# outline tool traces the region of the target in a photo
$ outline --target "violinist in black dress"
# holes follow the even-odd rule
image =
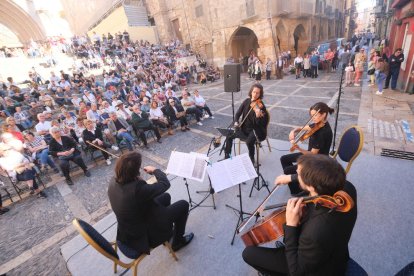
[[[235,114],[235,120],[234,124],[236,131],[234,135],[227,137],[225,148],[225,159],[230,158],[234,138],[238,138],[245,142],[248,148],[249,156],[254,164],[255,148],[255,143],[256,141],[260,142],[267,138],[267,125],[269,121],[269,117],[265,106],[262,101],[264,93],[263,86],[260,84],[254,84],[251,88],[248,94],[249,98],[245,99]],[[242,119],[239,125],[240,117]]]
[[[296,128],[291,131],[289,135],[289,139],[292,143],[294,149],[299,152],[295,153],[284,155],[280,159],[284,174],[276,178],[275,184],[288,184],[292,195],[300,193],[302,191],[299,185],[296,173],[297,168],[296,161],[300,156],[308,154],[318,154],[329,155],[329,153],[333,137],[331,126],[327,120],[328,118],[328,114],[332,114],[335,111],[326,104],[322,102],[318,102],[311,107],[309,111],[310,117],[312,118],[312,122],[309,126],[305,126],[303,130],[312,131],[312,127],[320,128],[309,137],[309,143],[307,151],[299,146],[294,144],[295,136],[302,128]]]
[[[297,170],[300,187],[311,196],[326,195],[331,196],[338,191],[343,190],[352,198],[354,205],[348,212],[341,212],[329,209],[318,204],[310,203],[303,204],[303,198],[299,197],[289,199],[286,208],[286,222],[283,226],[284,234],[284,243],[276,248],[249,246],[245,248],[242,255],[245,262],[260,272],[266,275],[345,275],[349,256],[348,245],[357,217],[357,194],[355,188],[351,183],[346,181],[346,175],[344,170],[338,162],[328,156],[320,154],[312,155],[308,154],[299,157]]]

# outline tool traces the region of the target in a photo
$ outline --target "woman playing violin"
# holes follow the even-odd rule
[[[347,212],[340,212],[332,211],[328,208],[312,203],[302,204],[303,198],[291,198],[288,202],[286,208],[286,222],[283,226],[284,234],[284,244],[276,248],[249,246],[243,252],[244,261],[262,273],[272,275],[344,275],[349,257],[348,245],[357,216],[357,201],[355,188],[351,183],[346,181],[346,174],[341,165],[326,155],[308,155],[299,156],[297,173],[301,188],[311,196],[326,195],[331,196],[338,191],[343,190],[353,199],[355,205]]]
[[[247,144],[249,155],[254,164],[255,146],[256,140],[263,141],[267,135],[267,126],[269,118],[265,106],[262,101],[264,92],[262,84],[254,84],[251,88],[248,94],[249,98],[245,99],[235,114],[235,128],[239,127],[240,131],[236,132],[235,137],[227,137],[225,149],[225,158],[229,158],[231,153],[232,146],[234,138],[239,138]],[[240,117],[242,117],[242,122],[239,124]]]
[[[276,180],[276,184],[289,184],[289,188],[292,195],[297,194],[301,192],[296,175],[297,165],[293,165],[301,155],[312,154],[321,154],[328,155],[331,146],[333,134],[328,121],[328,114],[331,114],[335,111],[326,104],[322,102],[318,102],[311,107],[309,112],[312,119],[311,124],[304,127],[303,130],[304,135],[300,138],[309,138],[309,142],[308,149],[306,150],[297,145],[295,135],[303,128],[296,128],[291,131],[289,135],[289,139],[293,144],[292,148],[300,152],[284,155],[281,158],[281,164],[285,175],[279,176]]]

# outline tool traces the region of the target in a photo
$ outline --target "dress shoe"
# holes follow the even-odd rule
[[[9,211],[9,209],[5,207],[4,207],[0,209],[0,215],[2,215],[7,212]]]
[[[74,185],[73,181],[71,181],[73,180],[69,178],[65,180],[67,184],[71,186],[72,185]]]
[[[179,250],[189,244],[192,240],[195,234],[191,233],[190,234],[183,236],[181,240],[176,243],[174,241],[172,245],[172,250],[175,252]]]

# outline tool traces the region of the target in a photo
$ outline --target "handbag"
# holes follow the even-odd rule
[[[375,72],[375,68],[371,68],[373,69],[369,69],[367,72],[368,75],[373,75]]]

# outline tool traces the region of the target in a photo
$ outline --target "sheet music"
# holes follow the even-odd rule
[[[208,159],[209,158],[205,155],[197,153],[189,153],[191,154],[173,151],[170,157],[166,172],[177,176],[201,182],[205,181],[204,180]]]
[[[207,171],[210,177],[215,192],[221,191],[238,184],[255,178],[257,174],[249,157],[247,153],[241,155],[233,157],[232,159],[227,159],[220,162],[214,163],[210,166],[207,167]]]

